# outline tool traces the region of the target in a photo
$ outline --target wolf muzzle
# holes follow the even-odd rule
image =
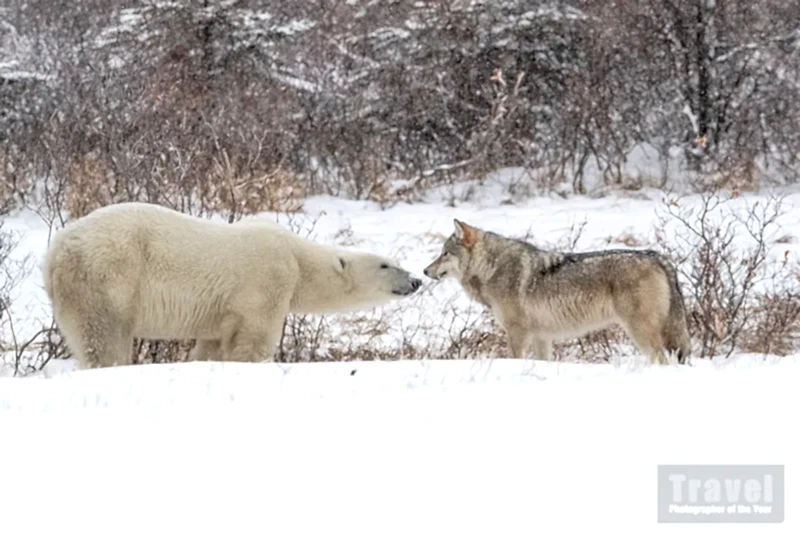
[[[434,265],[435,264],[432,264],[424,269],[423,272],[424,275],[434,280],[440,280],[443,275],[447,273],[445,272],[441,273],[435,272],[434,273],[435,269],[433,269]]]

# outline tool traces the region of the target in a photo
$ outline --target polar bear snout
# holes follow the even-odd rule
[[[414,277],[409,274],[403,284],[396,286],[392,292],[397,295],[406,296],[414,293],[420,288],[422,284],[422,280]]]
[[[411,289],[410,293],[414,293],[415,292],[420,288],[422,284],[422,280],[417,278],[411,277],[410,278],[410,283]]]

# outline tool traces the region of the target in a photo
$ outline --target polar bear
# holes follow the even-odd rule
[[[196,339],[196,344],[189,356],[191,360],[252,361],[273,361],[286,314],[293,313],[323,314],[368,309],[415,293],[423,282],[386,257],[315,243],[269,220],[247,219],[231,224],[193,217],[155,204],[128,202],[102,207],[70,223],[53,236],[43,262],[44,285],[59,329],[82,369],[132,364],[132,339]]]

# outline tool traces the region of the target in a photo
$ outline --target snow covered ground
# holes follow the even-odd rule
[[[302,363],[294,365],[187,363],[56,374],[50,378],[0,378],[0,422],[4,459],[0,481],[0,531],[7,532],[531,532],[593,532],[604,527],[637,534],[664,531],[656,522],[657,464],[756,463],[785,465],[787,520],[769,531],[796,533],[800,447],[796,421],[800,359],[741,356],[721,363],[700,362],[694,367],[655,368],[501,360]],[[765,532],[756,525],[682,525],[680,532]]]
[[[23,378],[0,377],[0,532],[490,532],[592,532],[605,527],[634,534],[667,530],[656,522],[656,470],[658,464],[784,464],[786,483],[786,520],[769,531],[796,532],[800,449],[795,412],[800,400],[800,358],[739,354],[725,361],[696,361],[692,366],[649,368],[626,361],[602,364],[490,360],[302,363],[298,364],[205,364],[151,365],[93,371],[73,371],[70,362],[51,362],[43,371]],[[311,238],[392,255],[417,274],[434,258],[457,217],[482,228],[531,238],[541,245],[563,244],[575,226],[586,223],[576,249],[620,247],[619,238],[633,235],[642,246],[651,246],[663,194],[656,191],[592,198],[535,197],[523,201],[509,193],[510,173],[479,187],[460,186],[432,194],[425,203],[389,207],[317,196],[306,202],[305,230],[317,218]],[[414,343],[434,346],[449,335],[452,322],[480,312],[452,282],[428,284],[419,296],[375,312],[387,316],[388,328],[369,342],[397,348],[409,327],[420,326]],[[16,288],[12,311],[20,338],[50,318],[38,270]],[[48,229],[36,215],[26,212],[7,218],[4,228],[19,231],[22,241],[15,255],[39,260],[47,244]],[[769,253],[775,258],[800,254],[800,193],[792,194]],[[757,525],[682,525],[680,532],[766,532]],[[732,205],[743,206],[761,197],[742,194]],[[363,340],[338,336],[327,343],[359,343]]]

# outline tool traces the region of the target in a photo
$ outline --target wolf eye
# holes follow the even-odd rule
[[[380,265],[380,268],[383,269],[388,269],[389,265],[385,263],[384,263]]]

